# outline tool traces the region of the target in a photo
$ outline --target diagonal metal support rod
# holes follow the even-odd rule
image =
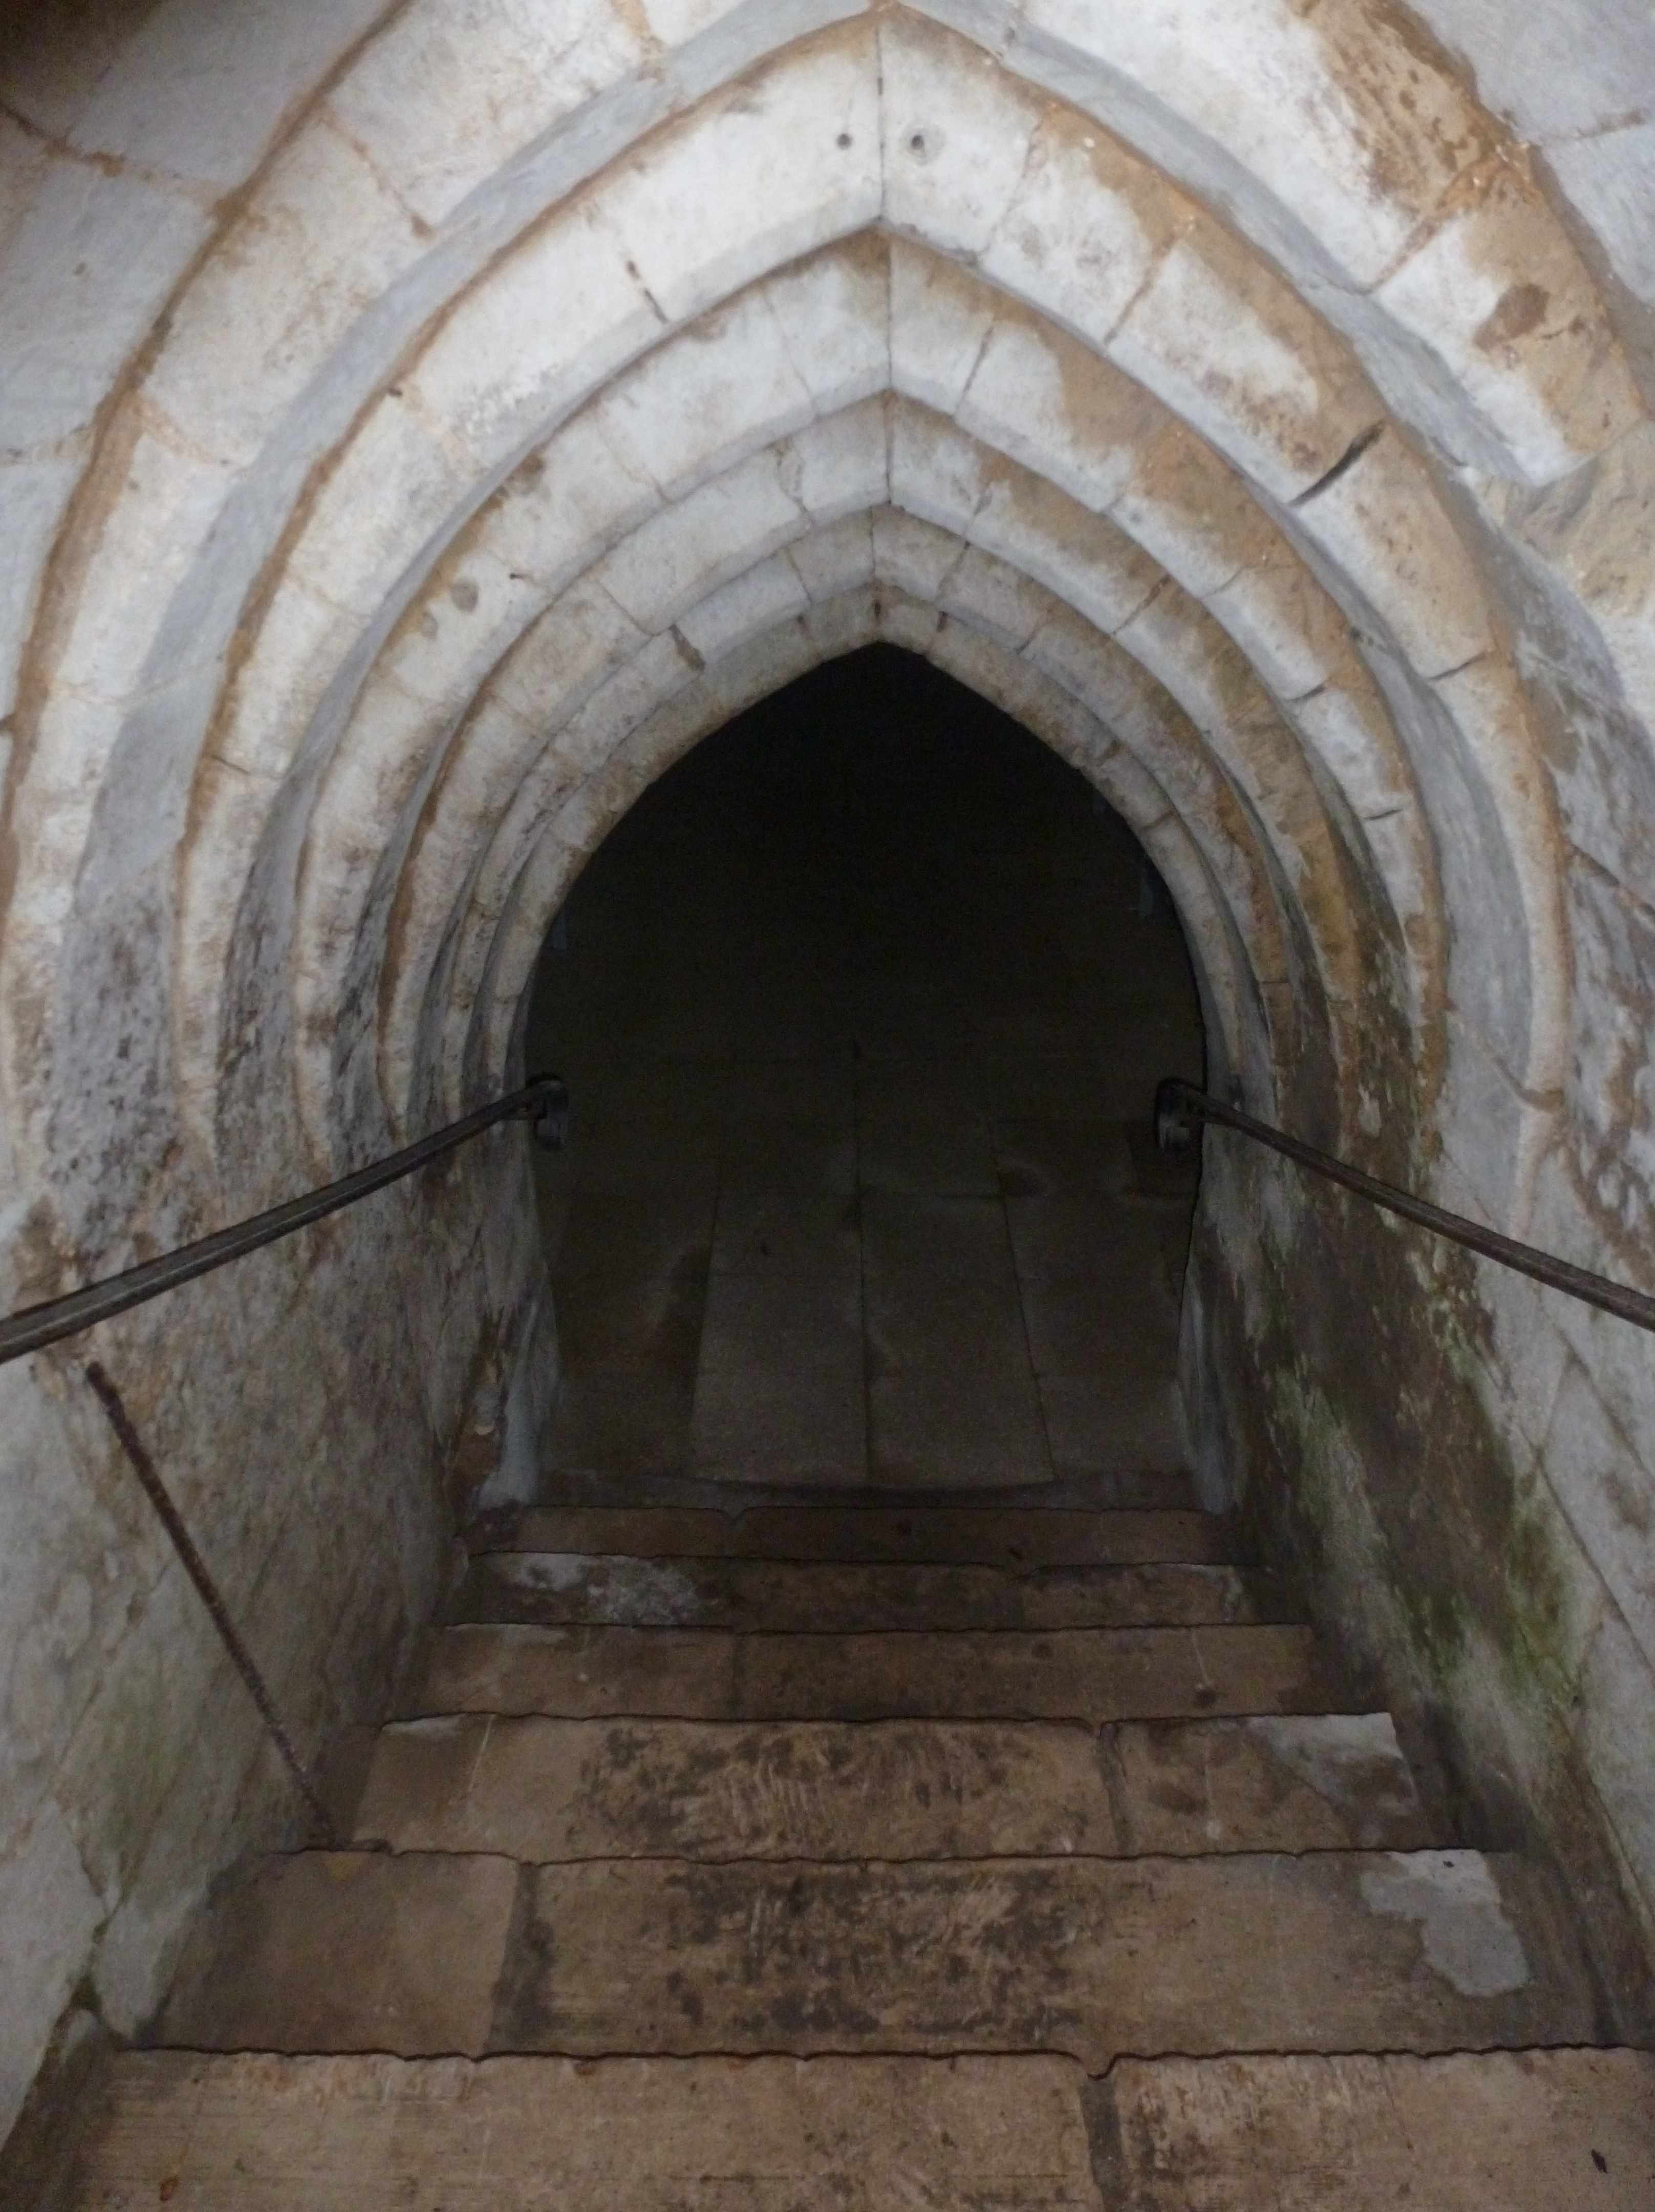
[[[1650,1332],[1655,1332],[1655,1297],[1435,1205],[1287,1134],[1180,1078],[1167,1078],[1158,1085],[1155,1097],[1155,1138],[1161,1151],[1176,1153],[1188,1150],[1194,1139],[1194,1122],[1203,1119],[1228,1127],[1328,1180],[1360,1194],[1376,1206],[1521,1273]]]
[[[321,1837],[330,1846],[336,1841],[331,1818],[275,1706],[259,1669],[230,1617],[224,1601],[177,1507],[136,1431],[117,1389],[100,1364],[94,1360],[84,1368],[86,1379],[101,1404],[124,1452],[171,1540],[179,1559],[201,1598],[228,1655],[260,1716],[267,1733],[299,1790]]]
[[[569,1094],[560,1078],[543,1073],[518,1090],[355,1173],[113,1277],[0,1320],[0,1364],[27,1356],[179,1285],[323,1218],[409,1175],[506,1119],[527,1118],[540,1145],[560,1150],[567,1133]],[[206,1610],[271,1740],[324,1841],[336,1842],[333,1823],[210,1573],[107,1372],[100,1362],[91,1361],[83,1372]]]

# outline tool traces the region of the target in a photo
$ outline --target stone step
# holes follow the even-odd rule
[[[1549,1881],[1525,1861],[1457,1852],[896,1863],[614,1861],[523,1869],[504,1857],[313,1852],[270,1861],[220,1897],[197,1925],[163,2017],[160,2041],[197,2048],[479,2055],[492,2050],[568,2055],[1061,2053],[1097,2074],[1123,2053],[1197,2056],[1273,2050],[1431,2051],[1591,2041],[1593,2000]]]
[[[671,1559],[715,1558],[1028,1567],[1223,1562],[1224,1524],[1196,1510],[1077,1510],[946,1505],[872,1506],[838,1503],[832,1505],[774,1504],[752,1506],[738,1514],[696,1507],[627,1508],[576,1505],[512,1510],[481,1520],[471,1534],[474,1548]]]
[[[685,1629],[567,1628],[457,1624],[433,1637],[423,1686],[408,1700],[403,1717],[446,1712],[539,1713],[573,1719],[624,1715],[711,1720],[1048,1719],[1086,1722],[1338,1711],[1349,1706],[1329,1657],[1307,1627],[1276,1626],[955,1633],[767,1634]]]
[[[1054,1629],[1224,1623],[1256,1618],[1242,1579],[1232,1566],[1180,1564],[1004,1569],[979,1566],[797,1563],[787,1561],[668,1559],[509,1551],[476,1557],[454,1609],[458,1619],[487,1622],[705,1627],[738,1631],[851,1632],[917,1630]]]
[[[503,2057],[482,2061],[129,2052],[115,2061],[82,2144],[64,2212],[167,2205],[182,2212],[400,2212],[427,2204],[465,2212],[554,2204],[564,2212],[887,2212],[894,2203],[1014,2212],[1646,2212],[1655,2197],[1655,2057],[1641,2051],[1573,2050],[1415,2056],[1120,2060],[1100,2084],[1058,2057],[566,2059]]]
[[[1631,2050],[1559,2050],[1454,2054],[1439,2057],[1280,2056],[1120,2062],[1089,2094],[1096,2175],[1111,2212],[1630,2212],[1655,2204],[1655,2055]]]
[[[710,1476],[562,1466],[547,1469],[537,1493],[537,1508],[708,1510],[722,1515],[773,1506],[817,1506],[829,1498],[834,1508],[924,1509],[966,1504],[985,1510],[1043,1511],[1064,1509],[1090,1514],[1115,1510],[1198,1511],[1201,1503],[1190,1470],[1127,1466],[1077,1473],[1057,1472],[1018,1484],[949,1483],[944,1480],[906,1486],[887,1479],[823,1488],[788,1480],[759,1480],[752,1466],[738,1483]],[[525,1509],[510,1504],[489,1510],[487,1518],[503,1521]]]
[[[88,2130],[65,2212],[168,2206],[171,2212],[888,2212],[897,2204],[1000,2212],[1098,2212],[1079,2074],[1069,2062],[1036,2057],[946,2059],[534,2059],[410,2063],[392,2057],[214,2057],[155,2051],[125,2054],[113,2065],[101,2111]]]
[[[380,1733],[357,1814],[355,1838],[400,1851],[497,1854],[529,1863],[644,1856],[841,1859],[1301,1850],[1350,1845],[1406,1850],[1434,1842],[1387,1715],[1123,1725],[1103,1731],[1051,1723],[937,1722],[728,1723],[651,1720],[573,1721],[476,1715],[397,1723]]]

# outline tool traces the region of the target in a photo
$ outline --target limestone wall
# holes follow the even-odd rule
[[[1494,0],[564,0],[83,3],[14,21],[0,52],[0,708],[7,746],[0,992],[6,1289],[38,1297],[340,1170],[509,1081],[534,951],[583,859],[654,774],[744,702],[874,636],[922,651],[1006,707],[1090,773],[1152,848],[1190,931],[1217,1064],[1258,1109],[1482,1218],[1648,1285],[1655,594],[1648,11],[1541,0],[1518,41]],[[1655,1912],[1654,1394],[1641,1340],[1480,1267],[1441,1277],[1270,1169],[1212,1166],[1190,1313],[1190,1391],[1209,1479],[1294,1536],[1331,1615],[1377,1651],[1473,1763],[1502,1763],[1582,1869],[1609,1861]],[[545,1328],[514,1135],[500,1137],[428,1196],[411,1189],[229,1288],[124,1328],[108,1355],[247,1604],[273,1607],[284,1684],[312,1733],[383,1686],[440,1571],[452,1457],[489,1364]],[[24,1779],[0,1854],[0,1923],[29,1929],[31,1968],[5,1997],[3,2095],[14,2099],[81,1977],[120,2020],[141,2014],[201,1882],[277,1811],[251,1732],[215,1766],[205,1742],[243,1725],[64,1364],[5,1377],[22,1535],[4,1556],[0,1753]],[[1403,1413],[1445,1358],[1464,1389],[1452,1431]],[[167,1673],[135,1732],[118,1699]],[[130,1737],[146,1773],[110,1787]]]
[[[82,1377],[83,1359],[96,1356],[116,1381],[307,1762],[353,1723],[375,1723],[451,1572],[451,1531],[468,1487],[522,1459],[547,1409],[524,1385],[555,1370],[543,1333],[547,1321],[522,1130],[499,1131],[454,1160],[33,1362],[0,1370],[0,1639],[6,1694],[0,1753],[0,1924],[6,1932],[0,2082],[13,2113],[70,1999],[130,2033],[153,2011],[185,1926],[213,1874],[240,1849],[303,1833],[302,1814],[248,1698]]]

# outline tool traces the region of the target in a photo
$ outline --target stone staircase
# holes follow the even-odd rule
[[[1600,2045],[1604,2027],[1561,1896],[1537,1865],[1455,1846],[1418,1793],[1389,1718],[1352,1701],[1318,1642],[1219,1554],[1219,1524],[1186,1510],[1081,1511],[1040,1504],[801,1503],[773,1498],[737,1517],[695,1507],[540,1509],[484,1531],[415,1696],[379,1736],[353,1814],[351,1848],[272,1857],[223,1890],[194,1935],[151,2046],[113,2060],[66,2200],[75,2207],[337,2212],[815,2212],[1090,2207],[1110,2212],[1541,2212],[1655,2203],[1655,2058]]]

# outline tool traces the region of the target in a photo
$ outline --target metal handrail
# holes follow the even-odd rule
[[[1166,1078],[1155,1093],[1155,1139],[1161,1150],[1173,1153],[1187,1150],[1193,1139],[1195,1120],[1208,1120],[1234,1129],[1302,1166],[1367,1199],[1370,1202],[1525,1275],[1649,1331],[1655,1332],[1655,1298],[1435,1205],[1288,1135],[1181,1079]]]
[[[345,1177],[172,1251],[55,1299],[21,1310],[0,1322],[0,1366],[31,1353],[217,1268],[238,1256],[270,1244],[405,1176],[506,1119],[530,1118],[538,1140],[553,1150],[561,1146],[567,1127],[568,1093],[560,1077],[544,1074],[531,1078],[524,1086]]]

